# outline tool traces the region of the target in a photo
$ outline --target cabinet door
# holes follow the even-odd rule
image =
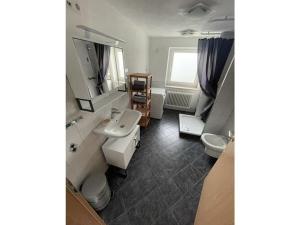
[[[68,186],[66,189],[66,224],[69,225],[105,225],[104,221],[99,217],[99,216],[89,204],[79,192],[76,192],[72,191]]]

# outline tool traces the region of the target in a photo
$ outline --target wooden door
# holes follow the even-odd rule
[[[215,164],[205,179],[202,190],[200,200],[196,217],[194,225],[234,225],[234,143],[230,142]]]
[[[67,185],[66,190],[66,224],[69,225],[105,225],[105,223],[84,198],[79,192],[77,192],[71,187]]]

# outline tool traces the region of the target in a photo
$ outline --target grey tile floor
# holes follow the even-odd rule
[[[109,225],[193,225],[202,187],[203,181],[215,161],[204,153],[204,147],[199,137],[187,136],[179,136],[178,117],[179,111],[165,110],[162,120],[152,119],[149,127],[145,129],[141,129],[141,146],[134,154],[127,169],[127,178],[122,178],[113,173],[107,173],[109,184],[114,194],[110,202],[106,208],[99,213],[104,220]]]

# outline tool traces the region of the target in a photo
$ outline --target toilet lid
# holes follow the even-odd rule
[[[106,179],[105,175],[98,172],[94,173],[93,173],[87,177],[82,186],[82,187],[81,191],[84,197],[89,201],[94,201],[96,200],[98,195],[102,192],[106,185]]]

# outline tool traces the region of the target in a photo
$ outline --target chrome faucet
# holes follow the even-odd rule
[[[71,121],[66,124],[66,128],[70,127],[71,126],[76,124],[79,120],[84,119],[82,118],[84,117],[80,116],[75,119]]]
[[[118,110],[120,109],[115,108],[111,108],[111,119],[113,119],[114,118],[116,114],[120,114],[122,112]]]

